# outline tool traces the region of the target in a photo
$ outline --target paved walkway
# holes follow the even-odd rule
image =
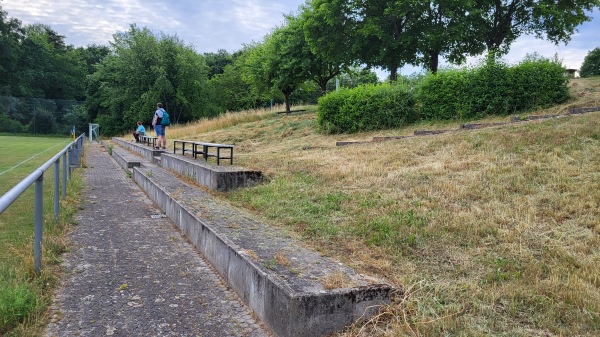
[[[87,166],[85,176],[88,185],[78,219],[78,225],[71,237],[73,243],[72,252],[65,257],[65,278],[53,305],[53,318],[46,331],[46,336],[197,336],[208,337],[235,336],[264,337],[268,335],[233,291],[229,290],[222,280],[207,262],[186,242],[168,219],[151,217],[162,213],[140,189],[98,144],[87,145]]]

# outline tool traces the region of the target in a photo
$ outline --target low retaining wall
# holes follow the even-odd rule
[[[142,157],[151,162],[156,163],[156,157],[162,156],[160,155],[166,151],[162,150],[157,150],[147,146],[140,143],[131,142],[120,138],[112,138],[112,141],[118,145],[136,153],[140,154]]]
[[[164,168],[193,179],[203,186],[207,187],[216,191],[223,192],[244,187],[249,187],[261,182],[263,177],[262,172],[254,170],[250,170],[237,166],[208,164],[201,159],[195,159],[169,153],[163,150],[156,150],[142,144],[126,141],[120,138],[113,138],[112,141],[116,144],[122,147],[139,154],[145,159]]]
[[[141,163],[140,160],[142,159],[130,153],[117,147],[113,147],[111,151],[111,155],[122,168],[126,169],[130,169],[134,167],[139,167]]]
[[[161,157],[161,167],[168,169],[185,176],[192,178],[200,184],[214,190],[221,192],[227,191],[239,188],[252,186],[262,181],[262,172],[235,166],[224,166],[207,164],[202,160],[189,158],[171,154],[164,153]]]
[[[199,206],[186,206],[190,199],[198,197],[199,193],[170,175],[162,169],[143,166],[133,169],[133,179],[179,228],[196,248],[215,268],[222,276],[228,284],[255,313],[272,332],[281,337],[314,337],[323,336],[339,330],[361,318],[366,318],[375,314],[379,306],[390,302],[391,285],[377,283],[371,284],[361,279],[358,286],[327,290],[315,278],[314,273],[302,278],[298,273],[276,273],[258,262],[247,252],[257,247],[243,247],[227,237],[223,228],[217,229],[207,221],[194,214],[201,214],[209,219],[216,218],[210,212],[212,206],[206,200],[199,202]],[[307,253],[306,264],[317,270],[351,270],[339,264],[322,258],[315,261],[314,255]],[[240,223],[239,228],[258,231],[259,225],[240,222],[241,216],[232,213],[227,215],[228,221]],[[272,238],[265,237],[261,240],[276,245]],[[244,236],[240,240],[246,245],[251,238]],[[352,277],[365,277],[354,273]]]

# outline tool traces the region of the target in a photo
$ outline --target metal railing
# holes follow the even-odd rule
[[[43,180],[44,172],[54,165],[54,221],[58,222],[59,211],[60,207],[59,203],[60,159],[63,158],[62,163],[62,198],[65,199],[67,192],[67,179],[71,180],[71,172],[73,168],[80,164],[84,146],[85,132],[58,153],[52,158],[16,185],[10,190],[0,197],[0,215],[23,193],[32,185],[35,185],[34,200],[34,264],[35,272],[38,276],[41,271],[41,248],[43,225]],[[67,161],[69,164],[67,168]]]

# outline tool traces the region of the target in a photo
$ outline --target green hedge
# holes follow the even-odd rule
[[[452,119],[469,120],[481,118],[490,115],[502,115],[546,107],[566,101],[568,97],[568,78],[564,76],[564,68],[556,62],[534,56],[512,67],[491,57],[478,67],[440,70],[437,74],[428,74],[411,90],[400,84],[368,85],[350,89],[343,89],[320,98],[318,104],[317,122],[322,131],[332,133],[350,133],[399,127],[420,120],[445,120]]]
[[[342,89],[337,92],[330,93],[320,98],[318,104],[317,122],[322,131],[330,133],[350,133],[383,129],[394,128],[414,122],[417,118],[414,95],[404,86],[398,85],[382,84],[384,85],[369,85],[361,86],[351,89]]]
[[[512,92],[514,111],[525,111],[540,108],[544,108],[556,104],[565,102],[569,97],[569,93],[567,84],[569,79],[564,75],[565,70],[561,65],[549,60],[539,59],[541,60],[526,60],[514,67],[510,69],[511,82],[510,84]]]
[[[560,64],[544,59],[528,59],[513,67],[509,67],[503,63],[489,58],[486,63],[476,68],[449,69],[440,71],[437,75],[428,75],[420,84],[418,90],[418,100],[421,106],[421,118],[426,119],[446,119],[457,118],[462,120],[479,118],[489,115],[499,115],[542,108],[566,101],[569,97],[567,84],[568,80],[564,75],[564,69]]]

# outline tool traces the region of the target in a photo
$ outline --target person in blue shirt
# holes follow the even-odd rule
[[[166,136],[165,132],[166,126],[161,125],[163,114],[164,109],[162,103],[157,103],[157,109],[155,112],[154,117],[152,122],[152,126],[153,126],[157,136],[157,146],[153,149],[166,149]]]
[[[135,139],[138,144],[140,141],[139,137],[145,135],[145,127],[143,126],[141,121],[138,121],[137,124],[137,128],[135,132],[133,134]]]

